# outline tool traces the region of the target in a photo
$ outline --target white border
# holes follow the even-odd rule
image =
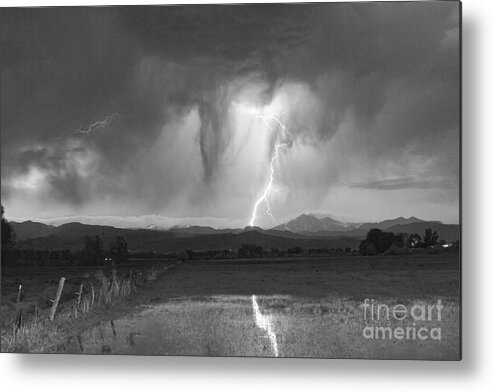
[[[292,391],[333,390],[378,391],[393,390],[414,392],[425,390],[441,391],[488,390],[493,384],[491,369],[493,313],[493,259],[492,255],[493,193],[491,170],[493,166],[493,130],[491,126],[492,111],[493,35],[493,2],[481,0],[463,0],[463,246],[463,337],[464,349],[462,362],[430,362],[396,361],[234,359],[170,357],[112,357],[17,355],[0,354],[0,383],[2,390],[17,391],[49,390],[54,391],[84,391],[107,390],[135,392],[189,390],[232,391],[275,390]],[[2,1],[2,6],[162,4],[167,2],[159,1],[64,1]],[[183,0],[182,4],[203,3]],[[216,1],[216,3],[230,3],[233,1]]]

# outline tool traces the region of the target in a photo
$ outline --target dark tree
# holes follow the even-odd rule
[[[4,214],[4,208],[2,204],[0,213],[1,219],[1,245],[2,249],[7,249],[11,247],[15,242],[16,236],[15,238],[15,233],[10,223],[5,219]]]
[[[394,241],[394,233],[390,232],[382,232],[379,243],[377,247],[377,252],[379,253],[383,253],[391,247]]]
[[[1,210],[0,214],[1,220],[1,261],[2,265],[5,265],[7,260],[7,252],[15,243],[16,236],[14,231],[10,223],[5,219],[4,214],[4,208],[1,204]]]
[[[377,251],[377,250],[374,244],[369,241],[370,240],[364,239],[366,240],[361,241],[359,246],[359,250],[362,255],[376,255]]]
[[[363,245],[363,249],[367,247],[371,244],[375,249],[377,253],[384,253],[393,244],[395,235],[391,232],[384,232],[377,228],[375,228],[370,230],[367,234],[366,241]],[[360,248],[361,250],[361,243]]]
[[[407,238],[406,242],[406,246],[410,248],[414,248],[418,247],[422,240],[420,235],[416,233],[412,234],[410,234]]]
[[[253,244],[242,244],[238,250],[238,256],[241,257],[247,258],[254,257],[262,257],[263,253],[263,248],[260,246]]]
[[[272,248],[271,251],[271,255],[274,257],[278,257],[280,256],[280,252],[278,248]]]
[[[101,240],[99,236],[91,237],[86,235],[85,240],[85,245],[83,251],[83,257],[86,264],[91,265],[101,265],[103,262],[103,245]]]
[[[378,244],[380,240],[382,233],[383,233],[381,229],[376,228],[372,228],[374,229],[369,230],[367,234],[366,239],[369,243],[374,245],[376,250],[377,248],[378,250]]]
[[[286,251],[290,254],[300,254],[304,251],[303,250],[300,246],[297,246],[290,248]]]
[[[428,247],[436,245],[438,241],[439,236],[437,232],[432,230],[431,228],[426,228],[425,231],[423,239],[423,244],[424,242],[425,247]]]
[[[121,263],[127,260],[128,254],[128,249],[127,244],[124,238],[120,236],[117,236],[115,241],[111,243],[110,250],[110,252],[113,262],[117,263]]]
[[[402,248],[406,246],[406,243],[408,238],[408,234],[406,233],[398,233],[394,236],[394,240],[393,245],[399,248]]]

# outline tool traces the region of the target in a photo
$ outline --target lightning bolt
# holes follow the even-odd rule
[[[109,115],[103,120],[97,121],[91,124],[84,130],[80,128],[74,131],[74,134],[80,134],[87,135],[93,132],[101,131],[109,125],[112,121],[121,116],[117,113],[113,113]]]
[[[270,159],[269,174],[265,185],[262,192],[261,192],[254,205],[249,225],[253,227],[257,216],[257,210],[262,203],[265,203],[266,207],[266,214],[270,216],[275,224],[279,224],[272,212],[268,198],[273,186],[275,175],[275,163],[279,156],[279,151],[282,147],[286,147],[288,143],[279,143],[276,141],[274,145],[274,152]],[[270,115],[261,114],[257,113],[256,116],[262,120],[266,125],[268,129],[274,132],[275,130],[268,121],[272,120],[278,124],[281,131],[289,135],[287,127],[282,123],[276,115],[268,114]]]
[[[80,134],[81,135],[86,136],[94,132],[98,132],[103,130],[117,118],[121,116],[117,113],[113,113],[108,115],[103,119],[90,124],[87,128],[83,129],[84,128],[80,127],[76,130],[70,131],[70,135],[76,135]],[[63,135],[56,137],[56,139],[60,139]]]

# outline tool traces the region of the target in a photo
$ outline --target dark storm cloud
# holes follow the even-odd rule
[[[210,58],[211,57],[244,63],[246,59],[256,59],[263,62],[276,59],[274,57],[287,48],[303,43],[309,36],[315,9],[311,7],[294,5],[281,6],[280,5],[245,5],[237,6],[203,5],[194,7],[184,6],[173,7],[169,6],[157,7],[122,8],[118,18],[123,29],[140,38],[141,46],[144,51],[155,54],[159,53],[166,57],[181,62],[198,57]]]
[[[270,6],[250,7],[230,7],[203,6],[197,7],[83,8],[5,10],[2,22],[2,101],[3,108],[2,127],[5,142],[14,146],[26,139],[43,142],[62,133],[98,120],[110,112],[124,113],[118,138],[104,139],[96,146],[106,152],[110,143],[126,157],[153,142],[157,132],[166,120],[164,106],[180,112],[198,104],[202,117],[201,148],[206,177],[210,177],[224,143],[219,127],[222,121],[223,103],[214,101],[222,84],[242,74],[259,71],[268,79],[278,77],[270,75],[272,62],[279,52],[300,42],[308,29],[310,20],[302,17],[293,19],[293,11]],[[138,65],[143,56],[150,56],[149,65],[138,80],[133,80]],[[115,155],[107,164],[121,168],[122,161]],[[304,7],[298,9],[298,16],[305,14]],[[180,64],[178,68],[170,67],[170,63]]]
[[[119,16],[120,27],[134,36],[143,52],[166,60],[188,65],[193,64],[185,74],[178,85],[169,86],[169,105],[186,106],[198,105],[201,120],[200,145],[206,180],[212,176],[227,142],[227,136],[220,131],[226,115],[230,98],[223,85],[235,78],[257,72],[273,87],[280,76],[274,62],[287,50],[306,42],[313,27],[312,22],[314,10],[310,7],[265,5],[249,6],[214,6],[206,5],[197,7],[144,7],[137,9],[123,9]]]
[[[185,116],[196,108],[200,117],[199,150],[205,182],[210,181],[218,171],[231,136],[225,123],[229,104],[239,89],[253,79],[264,82],[261,98],[267,104],[285,82],[304,83],[312,89],[321,107],[308,130],[303,116],[290,115],[290,129],[294,137],[315,145],[336,135],[349,114],[359,137],[348,154],[368,155],[371,162],[394,159],[410,152],[435,157],[434,167],[447,175],[457,176],[457,161],[440,145],[442,140],[458,138],[459,93],[458,30],[457,4],[450,2],[416,3],[385,3],[270,5],[17,9],[2,10],[1,23],[2,49],[1,119],[2,137],[2,178],[9,179],[36,168],[47,173],[52,196],[69,203],[80,204],[100,194],[142,199],[142,186],[149,187],[148,194],[164,203],[171,190],[163,188],[156,179],[165,174],[153,173],[151,166],[143,169],[138,164],[156,142],[166,124]],[[57,138],[105,118],[110,113],[119,113],[119,118],[110,127],[89,137],[77,136],[78,142],[68,147]],[[73,160],[85,153],[97,156],[97,169],[92,176],[74,168]],[[2,184],[2,193],[12,195],[10,186]]]
[[[118,33],[117,37],[111,27],[112,16],[110,9],[68,8],[52,9],[14,9],[2,10],[2,103],[5,115],[2,131],[8,135],[18,132],[40,138],[53,136],[62,129],[70,129],[87,122],[87,118],[108,111],[112,105],[108,98],[118,96],[125,86],[125,79],[131,59],[127,52],[125,37]]]
[[[346,109],[351,108],[359,122],[369,130],[371,123],[387,101],[389,84],[398,80],[404,90],[398,92],[411,99],[417,97],[425,101],[420,105],[412,101],[406,112],[394,117],[384,125],[400,133],[386,140],[384,144],[414,139],[418,133],[424,134],[449,128],[458,124],[459,102],[458,53],[456,46],[447,51],[443,44],[449,30],[456,28],[457,21],[454,17],[455,4],[440,3],[368,4],[220,6],[142,8],[135,10],[126,9],[119,16],[120,25],[139,40],[139,45],[145,52],[170,60],[187,64],[201,58],[201,69],[192,68],[181,86],[174,93],[182,98],[178,105],[199,104],[202,119],[201,148],[206,177],[210,176],[227,141],[221,130],[226,105],[218,91],[224,83],[243,74],[260,73],[273,89],[277,83],[288,78],[310,82],[327,105],[326,116],[322,116],[317,128],[320,137],[327,138],[336,133]],[[317,79],[326,73],[335,75],[344,81],[337,86],[316,83]],[[302,131],[304,127],[294,124],[293,128]]]

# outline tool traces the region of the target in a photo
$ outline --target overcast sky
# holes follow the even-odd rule
[[[459,43],[459,4],[455,2],[418,2],[414,3],[361,3],[347,4],[89,8],[1,9],[1,198],[8,218],[39,220],[56,223],[73,220],[122,226],[201,224],[222,227],[242,227],[249,224],[255,203],[269,182],[272,161],[273,181],[267,195],[273,217],[281,223],[304,212],[327,213],[347,221],[375,221],[408,215],[458,224],[459,216],[460,82]],[[265,202],[259,203],[255,223],[265,228],[275,225]]]

